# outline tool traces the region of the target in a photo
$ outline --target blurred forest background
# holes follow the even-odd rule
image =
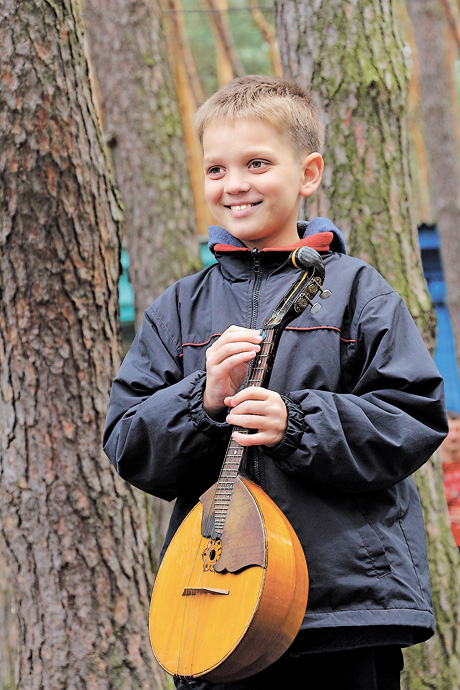
[[[437,232],[454,344],[453,384],[457,389],[460,358],[460,140],[460,0],[248,0],[0,0],[0,175],[2,196],[0,223],[0,431],[1,437],[0,690],[52,690],[172,687],[152,659],[148,636],[148,604],[169,508],[117,479],[99,447],[110,385],[122,358],[119,294],[122,249],[133,291],[132,322],[124,330],[126,347],[143,311],[167,285],[210,260],[203,248],[210,217],[203,195],[201,152],[191,125],[194,109],[221,84],[242,73],[285,74],[316,93],[327,120],[326,171],[322,190],[302,212],[303,216],[328,215],[344,231],[350,252],[371,261],[404,297],[432,353],[436,342],[436,318],[423,274],[418,229]],[[450,533],[439,459],[435,457],[416,477],[425,514],[437,628],[434,639],[405,653],[404,689],[460,690],[460,573],[458,553]]]

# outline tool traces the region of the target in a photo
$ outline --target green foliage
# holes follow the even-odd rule
[[[202,0],[183,0],[183,8],[187,34],[206,96],[210,95],[218,88],[215,43],[208,10],[205,8]],[[252,19],[248,0],[228,0],[228,20],[235,45],[240,59],[247,73],[273,74],[269,53],[269,49],[259,29]],[[274,27],[272,3],[267,2],[260,6],[267,21]]]

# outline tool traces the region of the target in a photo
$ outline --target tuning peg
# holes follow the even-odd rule
[[[312,314],[316,314],[321,308],[321,305],[318,303],[313,303],[310,309],[310,313]]]
[[[330,290],[326,289],[326,290],[319,288],[320,294],[320,298],[323,299],[328,299],[331,295],[332,294]]]

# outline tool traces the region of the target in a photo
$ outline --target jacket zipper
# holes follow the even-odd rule
[[[251,328],[255,329],[257,325],[260,289],[262,280],[262,273],[260,259],[260,251],[257,247],[251,250],[254,262],[255,281],[252,299],[252,307]],[[258,447],[252,447],[253,475],[257,483],[260,484],[260,479],[259,456],[260,451]]]
[[[251,328],[255,330],[257,323],[260,289],[262,278],[262,272],[260,262],[260,250],[256,248],[251,250],[254,262],[255,280],[252,301],[252,307]]]

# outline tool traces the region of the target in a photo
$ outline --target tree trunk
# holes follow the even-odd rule
[[[19,650],[17,618],[14,607],[14,597],[12,584],[9,570],[0,547],[0,690],[13,690],[17,687],[18,675],[18,658]]]
[[[204,92],[198,78],[192,53],[187,38],[180,0],[163,0],[163,6],[167,8],[166,13],[166,34],[170,60],[173,68],[177,95],[184,132],[184,140],[187,153],[188,168],[193,196],[196,225],[204,235],[206,230],[214,222],[204,195],[203,153],[198,137],[194,131],[193,120],[197,107],[204,101]]]
[[[406,125],[402,113],[405,108],[407,85],[402,48],[394,26],[393,2],[322,0],[313,3],[282,0],[275,3],[281,56],[285,70],[303,86],[314,90],[326,115],[327,139],[325,150],[325,173],[320,191],[310,204],[310,215],[329,215],[346,234],[350,253],[361,256],[375,266],[400,292],[423,331],[429,346],[433,346],[435,330],[434,316],[423,276],[417,234],[408,193],[410,183],[408,166]]]
[[[327,215],[347,233],[350,252],[373,264],[405,299],[428,345],[433,349],[435,334],[434,315],[423,278],[416,229],[411,209],[405,110],[407,94],[407,81],[402,47],[396,24],[393,0],[319,0],[314,1],[275,0],[275,10],[281,57],[285,71],[303,86],[316,92],[326,115],[327,137],[325,148],[326,169],[322,191],[311,205],[312,215]],[[405,688],[432,688],[438,690],[456,690],[460,687],[458,626],[460,618],[460,574],[458,566],[458,553],[452,540],[443,489],[440,463],[437,458],[420,470],[416,477],[425,513],[438,634],[426,644],[415,648],[406,655]]]
[[[415,219],[417,225],[432,225],[435,221],[429,191],[429,167],[422,121],[419,66],[415,58],[415,43],[412,26],[404,0],[397,0],[397,15],[403,36],[410,52],[409,56],[410,68],[410,77],[407,101],[407,110],[408,132],[410,163],[410,171],[412,182],[412,203]]]
[[[276,76],[282,76],[282,67],[278,48],[276,44],[276,32],[273,26],[266,19],[258,4],[258,0],[249,0],[249,7],[252,19],[260,31],[265,41],[268,45],[270,54],[270,58],[273,74]]]
[[[226,11],[228,8],[228,4],[227,0],[205,0],[205,5],[209,10],[211,22],[215,36],[219,85],[221,86],[230,81],[236,76],[240,76],[244,75],[244,69],[238,56],[229,25]]]
[[[5,106],[0,112],[0,178],[2,186],[0,228],[0,326],[1,532],[14,583],[20,647],[19,684],[20,690],[152,689],[157,672],[149,646],[147,629],[148,607],[153,570],[145,497],[117,479],[101,449],[101,434],[111,379],[119,364],[118,311],[121,211],[119,200],[107,170],[83,49],[82,26],[76,1],[21,3],[0,0],[0,17],[3,61],[0,100]]]
[[[421,89],[421,102],[429,164],[429,172],[431,196],[440,238],[441,255],[446,285],[446,301],[449,311],[455,343],[457,367],[460,373],[460,281],[458,269],[458,260],[460,256],[460,163],[458,134],[457,101],[458,97],[454,81],[453,63],[449,58],[449,28],[442,3],[437,0],[408,0],[407,5],[414,29],[415,42],[417,47]]]
[[[445,17],[449,27],[451,35],[456,45],[458,51],[460,51],[460,3],[456,0],[439,0],[443,9]]]
[[[168,58],[168,49],[163,27],[159,0],[84,0],[84,17],[88,32],[91,57],[95,70],[103,115],[105,135],[110,145],[116,180],[122,196],[126,217],[126,247],[130,257],[130,277],[133,287],[135,302],[136,326],[140,326],[144,310],[174,281],[201,268],[195,218],[206,224],[200,231],[207,234],[208,215],[201,205],[196,215],[189,176],[182,122]],[[152,535],[156,554],[165,536],[163,529],[171,514],[171,505],[154,497],[153,502],[154,519],[152,529],[161,531]]]
[[[169,65],[158,0],[84,0],[84,16],[89,38],[90,50],[101,97],[105,136],[111,148],[116,181],[121,193],[126,215],[126,244],[130,259],[130,275],[135,297],[137,326],[141,321],[143,312],[170,283],[199,268],[199,251],[181,122],[171,71]]]

